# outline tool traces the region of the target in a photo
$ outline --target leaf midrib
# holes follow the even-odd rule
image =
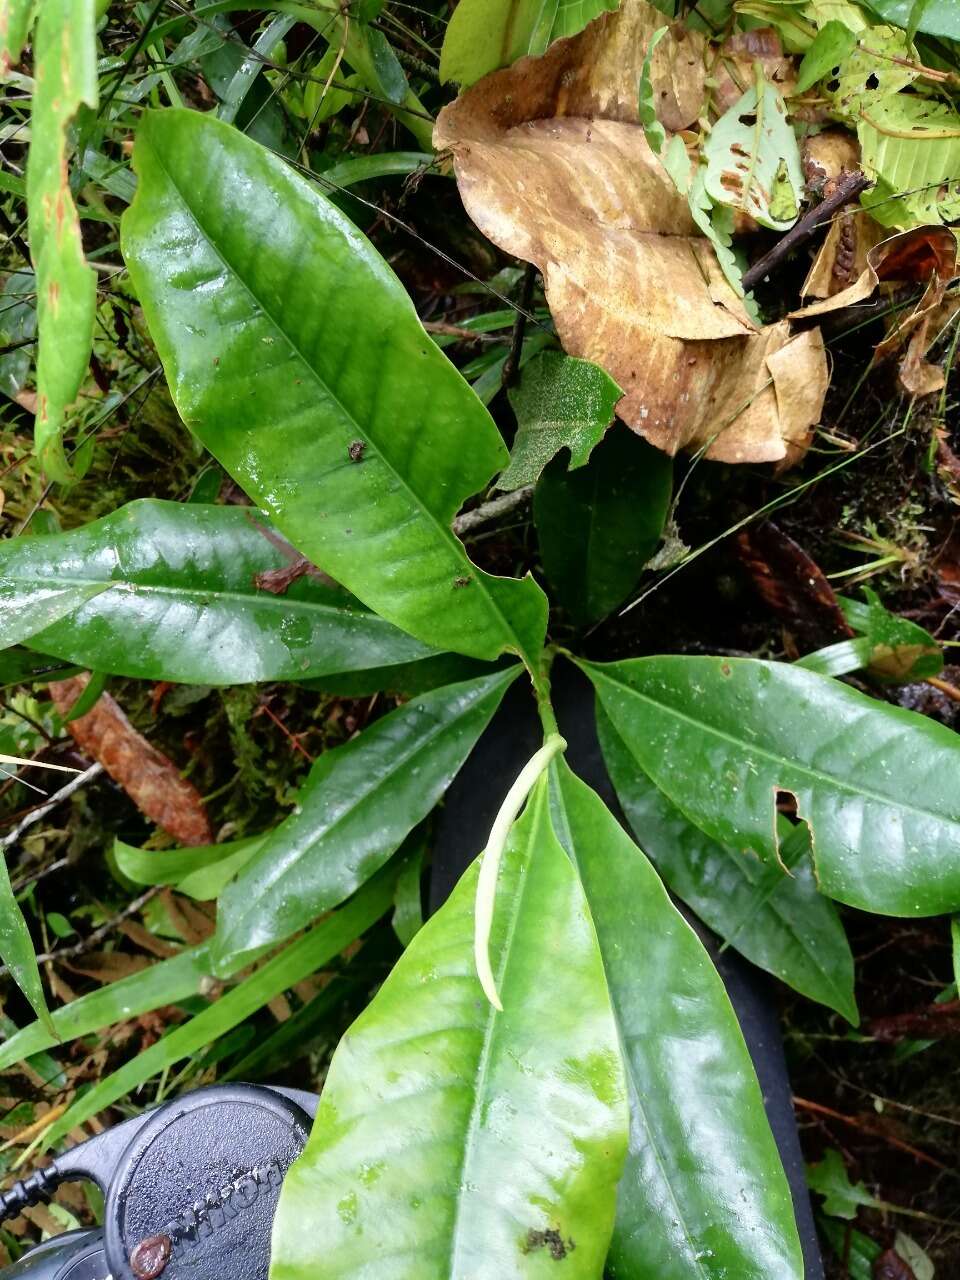
[[[698,720],[668,704],[642,693],[624,682],[612,679],[595,666],[590,669],[601,679],[614,688],[624,690],[641,701],[659,709],[693,727],[740,749],[746,753],[759,756],[786,770],[799,773],[814,783],[822,783],[859,798],[871,800],[884,807],[899,809],[928,820],[932,818],[946,825],[960,827],[960,820],[915,806],[906,801],[890,798],[863,786],[850,784],[801,762],[773,754],[769,749],[736,737],[703,720]]]
[[[50,584],[54,588],[87,587],[102,587],[105,591],[114,587],[128,590],[133,594],[149,594],[182,597],[193,596],[202,598],[201,603],[213,601],[236,601],[255,608],[277,609],[283,612],[306,611],[330,614],[338,618],[374,623],[392,631],[398,630],[394,625],[372,611],[354,609],[318,602],[293,599],[266,591],[245,593],[241,591],[202,587],[180,588],[140,583],[129,578],[113,579],[75,576],[62,578],[55,575],[44,575],[42,579],[20,579],[15,574],[0,572],[0,591],[4,581],[21,581],[32,589]],[[404,634],[404,639],[415,639]]]
[[[499,1017],[485,994],[481,994],[486,1016],[483,1041],[474,1077],[473,1103],[463,1143],[463,1157],[460,1164],[456,1205],[450,1233],[449,1273],[452,1278],[462,1274],[457,1268],[460,1249],[460,1220],[465,1199],[464,1188],[464,1177],[473,1156],[482,1116],[481,1091],[486,1085],[486,1079],[497,1033],[505,1018]],[[519,886],[515,889],[511,903],[512,910],[500,955],[496,977],[497,991],[503,992],[505,975],[508,968],[514,939],[522,911],[524,897],[528,883],[532,849],[542,818],[541,805],[545,803],[546,789],[542,781],[528,802],[539,806],[534,820],[531,824]]]
[[[621,1057],[632,1094],[629,1101],[639,1114],[664,1185],[674,1206],[677,1222],[682,1228],[688,1247],[689,1261],[694,1265],[701,1280],[712,1280],[704,1267],[689,1229],[683,1207],[676,1194],[655,1131],[648,1120],[639,1081],[629,1048],[632,1037],[628,1035],[617,989],[609,980],[605,955],[598,929],[598,945],[618,1037],[621,1044]],[[565,847],[579,876],[580,871],[576,848],[567,813],[561,767],[552,761],[550,775],[561,803],[568,843]],[[589,910],[589,898],[585,885],[583,890]],[[646,858],[644,851],[637,845],[638,852]],[[627,1157],[631,1154],[628,1139]]]
[[[484,582],[486,575],[473,564],[451,529],[445,527],[412,489],[406,478],[396,469],[379,448],[376,440],[368,440],[369,431],[360,425],[286,330],[276,319],[247,281],[227,258],[206,228],[164,162],[157,147],[152,144],[151,149],[156,161],[186,212],[190,215],[211,250],[242,288],[299,360],[317,386],[330,398],[348,421],[354,424],[357,432],[363,431],[364,438],[387,470],[406,493],[414,506],[435,530],[439,537],[473,572],[471,576],[479,588],[487,608],[506,635],[506,647],[513,648],[522,656],[526,650]]]

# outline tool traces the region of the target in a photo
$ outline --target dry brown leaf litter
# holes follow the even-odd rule
[[[467,211],[484,234],[505,251],[534,263],[543,274],[546,297],[565,351],[600,364],[624,390],[617,413],[633,429],[667,453],[704,448],[707,457],[726,462],[793,462],[803,455],[819,418],[828,382],[827,362],[818,328],[795,333],[788,322],[758,328],[724,278],[708,241],[698,234],[686,204],[646,142],[638,116],[637,87],[647,44],[664,17],[642,0],[626,0],[620,12],[602,16],[576,37],[556,42],[542,58],[526,58],[483,79],[440,113],[435,134],[437,148],[453,152],[459,188]],[[674,26],[653,53],[652,80],[659,115],[666,128],[680,131],[694,123],[703,107],[707,52],[702,38]]]
[[[89,712],[65,725],[82,751],[102,764],[105,770],[126,792],[142,812],[159,826],[187,847],[212,843],[213,833],[201,798],[195,787],[181,776],[177,766],[138,732],[112,697],[104,692]],[[82,675],[50,685],[54,706],[62,716],[67,715],[89,682],[89,676]]]

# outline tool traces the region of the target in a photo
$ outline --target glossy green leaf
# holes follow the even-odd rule
[[[210,970],[209,947],[205,944],[192,948],[90,992],[53,1011],[51,1017],[54,1034],[43,1022],[37,1021],[21,1029],[0,1045],[0,1070],[4,1070],[40,1051],[67,1043],[79,1037],[98,1032],[111,1025],[163,1006],[177,1003],[199,993]]]
[[[169,1066],[193,1054],[234,1028],[282,992],[322,968],[373,925],[391,905],[398,866],[386,868],[337,911],[267,961],[204,1010],[114,1071],[77,1099],[45,1134],[45,1147],[53,1146],[74,1128]]]
[[[388,667],[370,668],[356,672],[330,676],[302,682],[306,687],[337,696],[351,698],[366,697],[381,691],[407,695],[414,695],[478,676],[490,671],[490,665],[454,654],[440,654],[417,661],[392,665]],[[508,659],[502,660],[505,666]]]
[[[855,639],[840,641],[811,652],[796,660],[796,665],[806,670],[827,676],[838,677],[851,673],[867,666],[874,647],[868,638],[862,636]]]
[[[786,664],[747,659],[668,656],[605,664],[582,664],[615,728],[639,766],[689,819],[716,840],[772,863],[776,859],[775,804],[779,790],[794,795],[800,817],[810,824],[818,883],[825,894],[866,910],[905,917],[938,914],[960,908],[960,797],[946,782],[960,768],[960,736],[920,715],[873,700],[834,680]]]
[[[954,40],[960,40],[960,9],[954,0],[926,0],[917,17],[917,31]],[[917,8],[917,0],[869,0],[869,8],[889,23],[905,28],[909,26]]]
[[[551,350],[543,352],[531,360],[522,370],[519,384],[508,393],[518,424],[509,465],[497,481],[497,489],[513,490],[536,482],[547,463],[563,449],[568,449],[570,469],[583,467],[613,421],[615,408],[622,394],[617,384],[598,365]]]
[[[50,1030],[53,1026],[47,1005],[32,940],[20,906],[15,897],[11,885],[5,858],[0,852],[0,956],[19,987],[40,1019]]]
[[[261,849],[270,834],[265,833],[222,844],[160,851],[138,848],[116,839],[113,847],[114,859],[120,872],[135,883],[146,885],[169,885],[188,896],[201,901],[216,899],[225,886]]]
[[[618,9],[622,0],[460,0],[448,24],[441,53],[440,73],[442,81],[455,81],[463,86],[471,84],[500,67],[508,66],[522,56],[542,54],[554,39],[576,34],[601,13]]]
[[[18,596],[11,593],[0,597],[2,604],[0,611],[0,650],[19,644],[77,611],[108,588],[105,582],[78,583],[74,585],[40,585],[34,580],[29,589]],[[6,547],[14,543],[13,539],[0,543],[0,556]],[[23,541],[34,542],[37,538],[31,537]]]
[[[505,1011],[497,1014],[483,996],[473,963],[473,915],[478,863],[467,872],[444,907],[418,933],[375,998],[346,1034],[332,1060],[309,1144],[285,1180],[273,1229],[271,1280],[336,1280],[363,1275],[403,1280],[537,1280],[555,1275],[594,1280],[601,1274],[613,1221],[616,1182],[622,1165],[627,1121],[622,1065],[596,938],[579,883],[550,826],[545,787],[541,782],[512,835],[501,871],[491,948]]]
[[[818,891],[810,857],[809,836],[805,826],[796,827],[781,837],[781,856],[791,873],[710,839],[681,813],[640,769],[602,709],[598,708],[598,729],[605,762],[625,814],[638,841],[672,891],[724,940],[753,962],[808,997],[838,1011],[855,1026],[859,1020],[855,998],[853,957],[835,906]]]
[[[326,198],[267,151],[218,121],[187,110],[146,113],[134,148],[139,194],[123,220],[123,249],[182,417],[225,468],[269,514],[295,546],[382,616],[429,644],[488,659],[513,649],[535,663],[545,631],[546,600],[534,582],[490,577],[471,564],[450,526],[462,502],[485,486],[508,458],[493,421],[423,329],[403,287],[366,239]]]
[[[705,189],[713,203],[742,211],[764,226],[784,232],[796,221],[803,184],[798,141],[788,120],[784,101],[776,87],[765,80],[757,63],[756,82],[714,125],[703,147]]]
[[[558,600],[578,624],[585,625],[604,619],[632,590],[659,543],[671,501],[673,460],[622,426],[615,427],[599,445],[585,468],[568,472],[559,458],[546,469],[537,486],[534,498],[534,516],[544,569]]]
[[[217,968],[234,965],[241,955],[285,939],[352,893],[378,869],[442,797],[519,671],[518,667],[424,694],[383,717],[343,746],[323,753],[310,771],[295,812],[274,829],[262,847],[220,897],[216,946]]]
[[[804,93],[826,77],[836,74],[857,44],[857,35],[839,20],[829,20],[820,30],[801,61],[794,93]]]
[[[77,664],[135,678],[217,685],[314,677],[415,661],[430,655],[430,650],[319,578],[305,574],[279,595],[256,587],[256,575],[289,567],[293,554],[249,508],[175,503],[143,499],[131,503],[108,516],[65,534],[13,538],[0,543],[0,642],[29,640],[30,647]]]
[[[7,278],[0,293],[0,347],[12,348],[0,357],[0,390],[12,399],[22,391],[27,381],[32,360],[33,341],[36,333],[37,319],[35,276],[31,271],[12,272]]]
[[[48,476],[62,482],[73,476],[61,443],[66,411],[76,399],[87,370],[92,347],[96,299],[96,275],[85,261],[77,211],[68,185],[68,127],[81,105],[96,106],[98,95],[94,0],[45,0],[40,7],[34,38],[34,74],[36,85],[31,112],[31,140],[27,164],[27,190],[30,248],[36,275],[38,321],[36,451]]]
[[[551,800],[555,830],[577,867],[597,932],[626,1066],[631,1112],[630,1146],[619,1192],[617,1221],[607,1270],[621,1280],[801,1280],[803,1267],[789,1188],[765,1114],[761,1092],[736,1017],[717,972],[697,936],[676,910],[653,868],[598,797],[559,760],[551,766]]]
[[[240,110],[264,68],[264,64],[273,57],[277,45],[282,41],[297,20],[291,15],[281,15],[268,22],[240,63],[221,96],[221,103],[218,113],[219,118],[229,123],[235,123]]]

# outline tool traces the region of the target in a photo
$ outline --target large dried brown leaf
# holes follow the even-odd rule
[[[648,146],[639,122],[637,85],[647,45],[664,17],[642,0],[626,0],[619,12],[601,17],[572,39],[557,41],[542,58],[526,58],[483,79],[441,112],[435,134],[436,146],[453,152],[462,201],[479,228],[502,249],[538,265],[561,342],[570,354],[600,363],[625,391],[617,412],[629,426],[668,453],[705,447],[707,457],[723,461],[792,461],[803,453],[821,410],[827,384],[827,365],[818,329],[793,334],[787,322],[759,330],[720,272],[711,244],[697,232],[687,205]],[[680,130],[695,119],[702,105],[705,50],[701,36],[672,28],[653,53],[652,80],[659,116],[669,129]]]
[[[939,225],[914,228],[883,240],[866,252],[863,269],[852,285],[792,314],[797,319],[816,317],[837,309],[861,304],[871,297],[881,284],[927,281],[927,288],[922,298],[911,310],[894,310],[889,318],[886,337],[875,348],[875,358],[878,362],[904,351],[898,371],[901,384],[908,393],[920,396],[940,391],[946,382],[943,370],[925,360],[929,348],[957,312],[957,299],[945,300],[947,283],[957,275],[958,249],[956,237],[951,229]]]
[[[193,846],[212,843],[213,833],[200,795],[189,781],[182,778],[175,764],[137,732],[115,700],[104,692],[88,713],[68,723],[66,727],[85,754],[100,762],[106,771],[126,792],[141,811],[184,845]],[[57,711],[63,716],[67,715],[90,680],[88,675],[81,675],[50,685],[51,695]]]

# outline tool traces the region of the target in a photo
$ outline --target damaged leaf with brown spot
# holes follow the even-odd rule
[[[63,483],[75,474],[61,444],[66,412],[79,394],[91,354],[96,303],[96,275],[84,258],[79,218],[68,183],[68,127],[82,105],[95,108],[98,98],[95,0],[45,0],[39,11],[34,40],[34,70],[36,85],[31,117],[31,142],[26,173],[30,247],[37,280],[38,345],[35,450],[49,478]]]
[[[709,241],[699,233],[688,204],[646,142],[640,119],[637,88],[647,48],[664,17],[643,0],[626,0],[619,12],[599,18],[575,38],[557,41],[542,58],[526,58],[483,79],[439,115],[435,145],[453,152],[461,197],[474,222],[499,248],[538,265],[560,339],[568,354],[598,363],[624,390],[617,415],[664,452],[703,448],[708,458],[731,462],[794,461],[803,455],[821,411],[829,376],[820,331],[793,332],[788,322],[758,328],[723,275]],[[676,132],[693,124],[702,109],[707,53],[701,36],[671,28],[652,51],[650,80],[657,117],[665,129]]]
[[[213,833],[201,797],[194,786],[182,777],[176,765],[138,732],[112,697],[104,692],[89,712],[65,725],[83,752],[102,764],[105,770],[126,792],[143,814],[188,847],[212,843]],[[57,712],[65,718],[88,685],[90,676],[82,675],[49,685]]]

